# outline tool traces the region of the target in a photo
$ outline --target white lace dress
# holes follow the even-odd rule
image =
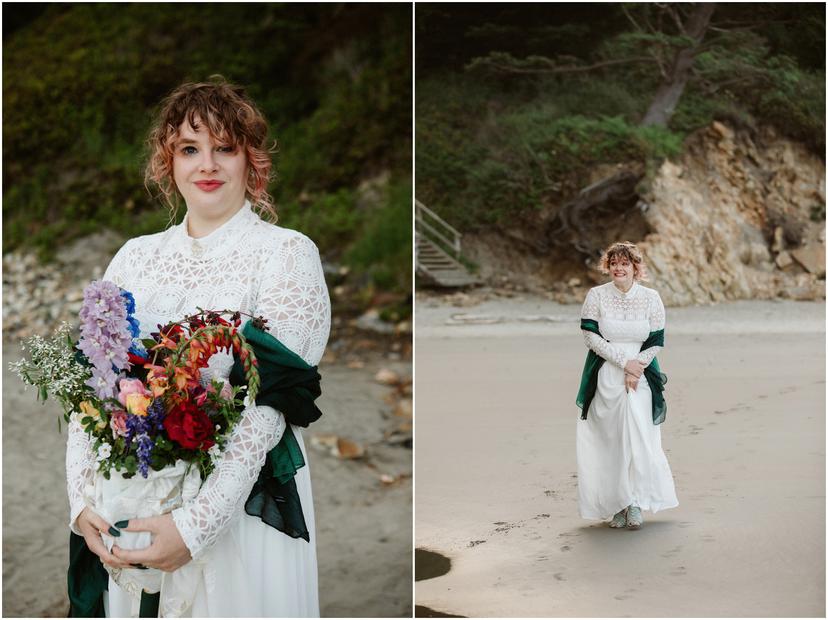
[[[624,367],[629,360],[637,359],[647,366],[662,347],[654,347],[639,351],[650,332],[665,328],[664,306],[657,292],[635,282],[626,294],[611,283],[590,289],[583,306],[581,318],[597,320],[603,338],[591,332],[583,331],[586,345],[606,361],[599,370],[596,392],[588,411],[587,420],[578,420],[576,445],[578,472],[579,509],[583,518],[600,520],[609,518],[630,504],[653,512],[678,506],[671,472],[661,445],[661,427],[652,423],[652,396],[646,377],[642,375],[636,391],[625,392]]]
[[[303,234],[266,223],[246,205],[224,225],[206,237],[194,239],[187,235],[186,222],[157,234],[131,239],[116,254],[103,277],[134,293],[142,338],[170,321],[202,309],[232,309],[266,317],[270,333],[313,366],[321,359],[330,330],[330,304],[317,247]],[[194,604],[182,614],[197,617],[310,617],[319,616],[315,526],[309,467],[300,468],[295,479],[311,542],[290,537],[244,512],[244,504],[269,450],[276,445],[287,425],[282,414],[269,406],[249,406],[233,433],[222,461],[204,483],[196,499],[173,512],[173,520],[201,573]],[[84,507],[83,488],[92,475],[95,462],[86,436],[76,422],[69,425],[66,465],[70,508],[70,527],[78,534],[74,521]],[[129,596],[110,579],[107,606],[109,617],[129,617],[135,611]],[[233,359],[225,353],[210,359],[210,373],[227,377]],[[308,463],[301,430],[294,426],[294,433]]]

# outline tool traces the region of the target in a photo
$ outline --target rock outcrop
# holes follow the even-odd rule
[[[597,238],[588,240],[597,247],[613,239],[638,242],[649,263],[650,285],[659,290],[667,305],[705,304],[738,299],[821,299],[825,297],[825,185],[824,162],[800,145],[777,136],[770,128],[751,134],[716,122],[688,137],[683,154],[673,161],[665,161],[639,184],[637,208],[610,217],[604,212],[591,227]],[[507,223],[497,229],[464,237],[464,252],[479,265],[479,274],[489,285],[544,294],[561,303],[580,303],[589,287],[608,280],[596,270],[597,257],[587,258],[571,245],[552,247],[542,235],[545,214],[539,214],[527,221]],[[596,180],[617,175],[626,163],[595,169]]]
[[[652,282],[667,303],[673,305],[707,303],[739,299],[766,299],[773,298],[816,299],[825,297],[825,187],[824,164],[802,147],[765,130],[755,139],[717,122],[687,139],[685,154],[676,162],[664,161],[643,199],[646,205],[645,217],[653,231],[639,243],[648,260]]]

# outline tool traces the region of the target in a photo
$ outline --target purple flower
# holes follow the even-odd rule
[[[136,451],[139,463],[139,469],[143,477],[147,477],[149,464],[154,444],[152,436],[163,429],[163,421],[165,413],[162,401],[157,399],[148,407],[146,416],[140,416],[128,414],[126,421],[126,440],[128,447],[134,440],[137,444]]]
[[[161,399],[155,399],[152,404],[148,407],[146,419],[147,423],[152,430],[157,431],[163,430],[163,421],[166,414]]]
[[[148,475],[149,463],[154,445],[154,443],[150,437],[145,433],[141,433],[136,438],[138,445],[137,451],[138,461],[138,468],[141,474],[145,479]]]
[[[107,369],[117,371],[126,367],[128,363],[127,353],[132,343],[133,333],[137,326],[137,321],[130,322],[127,307],[130,302],[134,308],[134,301],[122,295],[121,289],[111,282],[100,280],[89,284],[84,291],[84,300],[79,314],[81,321],[81,336],[78,347],[92,364],[102,373]]]
[[[101,369],[95,366],[91,369],[92,377],[86,381],[86,385],[92,387],[98,397],[102,399],[113,398],[115,393],[115,385],[118,377],[112,369],[111,366]]]

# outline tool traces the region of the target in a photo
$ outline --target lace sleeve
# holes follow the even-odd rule
[[[87,482],[91,480],[95,466],[95,459],[90,448],[91,444],[89,436],[84,431],[73,413],[68,428],[67,446],[65,462],[66,466],[67,487],[70,509],[69,527],[74,534],[82,535],[76,526],[75,521],[86,505],[83,496],[84,488]]]
[[[652,332],[664,329],[666,320],[664,306],[659,294],[653,290],[649,304],[649,314],[650,332]],[[654,346],[641,351],[635,358],[647,367],[661,350],[663,346]]]
[[[242,512],[244,502],[258,476],[266,455],[281,439],[286,423],[281,413],[268,406],[248,406],[230,437],[222,458],[202,486],[197,497],[186,505],[172,512],[174,521],[193,558],[197,559],[213,545],[230,522]],[[265,270],[256,311],[267,319],[270,333],[312,365],[318,364],[326,345],[330,326],[330,304],[318,252],[314,244],[305,237],[297,235],[284,242]]]
[[[74,533],[81,535],[75,524],[76,519],[86,506],[83,496],[83,492],[86,485],[91,480],[95,470],[96,461],[91,450],[91,440],[89,435],[84,431],[74,413],[67,428],[67,445],[65,461],[66,467],[67,487],[70,509],[69,527]],[[120,285],[123,280],[123,272],[127,257],[129,241],[115,255],[106,269],[103,279],[112,281]]]
[[[586,346],[604,359],[623,369],[626,364],[628,359],[623,352],[597,334],[586,330],[582,330]],[[598,321],[600,317],[600,307],[598,295],[593,288],[588,293],[582,309],[581,318]]]

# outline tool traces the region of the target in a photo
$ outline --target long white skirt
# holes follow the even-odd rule
[[[308,460],[300,428],[293,426],[294,434],[305,458],[306,465],[297,472],[295,480],[311,542],[293,538],[267,525],[258,518],[247,515],[242,509],[215,544],[204,556],[204,563],[190,617],[319,617],[315,522]],[[137,617],[137,611],[133,599],[110,578],[107,602],[107,617]]]
[[[630,505],[653,512],[678,506],[671,470],[661,446],[660,426],[654,425],[652,419],[652,393],[643,374],[635,391],[626,392],[624,384],[624,370],[606,361],[599,370],[596,394],[590,406],[586,420],[578,420],[576,445],[578,473],[579,511],[584,519],[604,520]],[[631,344],[637,354],[639,345]]]

